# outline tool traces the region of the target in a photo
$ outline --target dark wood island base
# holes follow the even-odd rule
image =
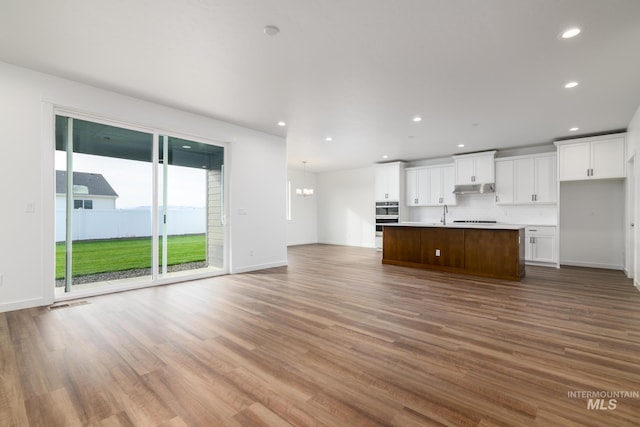
[[[410,226],[400,224],[392,226],[385,226],[383,230],[383,254],[382,263],[458,273],[509,280],[520,281],[525,274],[524,251],[524,228],[509,226],[505,228],[493,227],[488,228],[428,225]]]

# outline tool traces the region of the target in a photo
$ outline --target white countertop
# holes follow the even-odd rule
[[[384,226],[407,227],[443,228],[458,228],[489,229],[512,230],[524,229],[526,225],[495,223],[447,223],[445,226],[441,223],[409,222],[401,222],[399,223],[392,223],[384,224]]]

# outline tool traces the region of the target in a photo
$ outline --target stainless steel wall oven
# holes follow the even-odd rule
[[[376,222],[376,248],[381,249],[382,247],[382,232],[384,224],[399,223],[399,201],[386,201],[384,202],[376,202],[375,205],[376,214],[375,218]]]

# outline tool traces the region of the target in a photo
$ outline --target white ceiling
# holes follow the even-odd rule
[[[0,0],[0,60],[287,137],[289,164],[299,168],[305,159],[311,172],[369,166],[388,154],[388,159],[415,160],[481,150],[548,143],[557,138],[625,129],[640,103],[640,0],[109,0]],[[584,31],[574,39],[562,40],[557,36],[564,28],[578,25]],[[281,33],[274,37],[263,34],[265,25],[278,25]],[[563,85],[575,79],[580,85],[568,91]],[[417,124],[411,120],[417,114],[424,119]],[[575,133],[567,130],[575,125],[581,129]],[[287,127],[276,125],[282,119]]]

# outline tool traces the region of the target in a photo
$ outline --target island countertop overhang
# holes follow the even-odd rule
[[[439,223],[417,222],[401,222],[395,223],[384,224],[384,227],[405,227],[428,228],[440,228],[471,229],[503,230],[516,230],[525,229],[526,225],[516,224],[494,223],[486,224],[488,223],[449,223],[445,224]]]

